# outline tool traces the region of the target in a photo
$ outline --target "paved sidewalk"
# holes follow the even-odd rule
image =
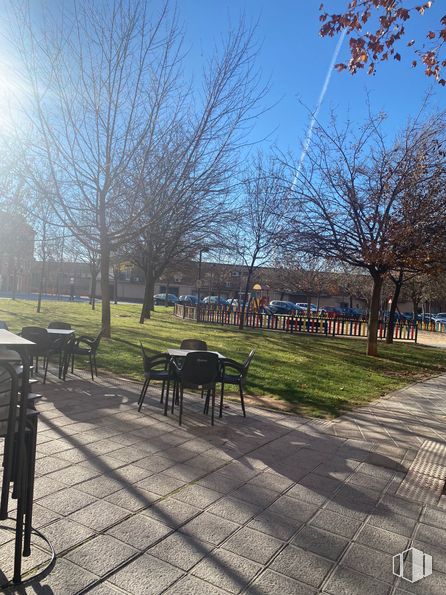
[[[213,428],[203,413],[199,396],[189,397],[182,428],[178,427],[176,415],[163,416],[157,388],[150,390],[142,413],[137,412],[136,402],[139,386],[113,377],[93,383],[84,376],[43,387],[37,465],[35,524],[53,543],[59,556],[54,570],[40,583],[16,591],[22,593],[113,595],[117,593],[195,595],[238,593],[274,595],[300,594],[369,595],[415,593],[438,595],[446,593],[446,507],[440,494],[445,477],[442,448],[446,425],[446,375],[398,392],[332,422],[312,420],[250,408],[246,420],[233,402]],[[412,545],[433,556],[433,575],[413,584],[392,575],[392,556]],[[34,548],[28,567],[44,562],[46,553],[42,544]],[[7,571],[11,542],[0,546],[1,570]],[[0,535],[4,543],[11,535],[5,532]]]

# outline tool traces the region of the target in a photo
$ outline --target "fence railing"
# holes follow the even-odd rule
[[[248,311],[245,315],[244,327],[248,328],[281,331],[291,333],[302,333],[332,336],[366,337],[368,333],[368,321],[359,320],[281,315],[272,315]],[[229,326],[239,326],[241,313],[223,308],[213,308],[199,307],[199,318],[200,322]],[[395,322],[393,334],[394,339],[417,341],[418,324],[411,321]],[[173,312],[178,317],[197,321],[197,308],[193,306],[184,306],[176,304]],[[386,339],[388,328],[386,322],[380,321],[378,328],[378,339]]]
[[[421,321],[417,324],[419,324],[419,329],[427,331],[434,332],[446,333],[446,324],[440,322],[428,321]]]

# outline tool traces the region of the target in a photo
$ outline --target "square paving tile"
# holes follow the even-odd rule
[[[105,497],[106,501],[132,512],[148,507],[161,498],[158,494],[151,493],[146,490],[132,486],[127,486],[127,487],[111,494]]]
[[[291,578],[278,573],[271,570],[267,569],[254,582],[247,590],[246,592],[252,595],[315,595],[318,591],[306,584],[301,583]]]
[[[177,532],[168,536],[159,543],[150,549],[149,553],[154,556],[163,560],[185,571],[189,570],[194,566],[212,550],[215,546],[200,540],[192,536]]]
[[[66,554],[66,558],[87,570],[102,576],[117,566],[137,553],[139,551],[110,536],[106,535],[99,535],[90,541],[78,547]]]
[[[408,537],[403,536],[371,525],[365,525],[356,537],[356,541],[370,547],[393,555],[399,553],[408,547]]]
[[[261,568],[261,565],[226,550],[219,549],[213,552],[196,566],[192,572],[195,575],[223,589],[232,593],[238,593],[242,590]]]
[[[163,537],[170,533],[172,529],[166,525],[161,523],[156,520],[140,514],[137,514],[116,525],[107,531],[108,534],[130,545],[139,549],[145,549]]]
[[[261,564],[266,564],[268,561],[285,543],[267,534],[248,527],[244,527],[236,533],[225,542],[222,547],[232,552],[243,556]]]
[[[324,589],[324,593],[328,593],[331,595],[389,595],[389,584],[380,581],[374,578],[361,574],[343,566],[339,566],[329,579]]]
[[[302,524],[302,522],[276,514],[268,509],[258,515],[248,523],[248,526],[255,529],[282,540],[288,540]]]
[[[342,565],[380,580],[391,584],[394,580],[394,576],[392,572],[392,555],[369,548],[360,544],[353,544],[347,552],[342,561]]]
[[[243,501],[232,497],[224,497],[217,501],[208,508],[206,511],[216,515],[238,523],[244,523],[256,515],[261,512],[262,508],[252,503]]]
[[[194,485],[187,486],[174,494],[173,497],[182,502],[204,509],[217,500],[222,497],[221,493],[211,489],[196,484]]]
[[[65,489],[44,497],[37,502],[42,506],[61,515],[68,515],[96,501],[97,499],[90,495],[78,490],[75,488],[65,488]]]
[[[151,476],[137,483],[136,485],[151,492],[164,496],[184,486],[186,482],[170,476],[163,472]]]
[[[103,500],[87,505],[82,509],[71,514],[69,518],[77,522],[93,529],[97,531],[101,531],[116,523],[128,515],[128,511]]]
[[[201,509],[186,503],[178,501],[174,498],[169,497],[154,503],[151,507],[144,510],[141,513],[155,519],[171,527],[175,528],[201,513]]]
[[[239,528],[239,525],[210,513],[204,512],[196,517],[180,528],[180,531],[201,540],[217,545],[219,544],[236,530]]]
[[[127,592],[133,595],[156,595],[162,592],[170,585],[181,577],[183,573],[181,570],[163,561],[148,554],[143,554],[138,558],[112,576],[108,581]]]
[[[193,576],[188,575],[181,579],[166,591],[166,595],[226,595],[228,591],[224,591],[213,585]]]
[[[54,548],[57,554],[80,543],[81,543],[95,534],[93,530],[83,525],[76,523],[68,518],[64,518],[46,526],[43,532]]]
[[[349,542],[348,540],[340,536],[312,526],[304,526],[292,540],[293,545],[294,545],[333,560],[337,560]]]
[[[271,565],[271,569],[292,578],[318,588],[332,566],[331,562],[303,549],[289,545],[286,549],[281,552],[275,559]]]
[[[316,512],[320,508],[316,505],[301,501],[284,495],[275,501],[268,509],[271,512],[300,521],[305,522],[309,520]]]

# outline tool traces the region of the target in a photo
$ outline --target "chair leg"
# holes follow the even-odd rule
[[[36,416],[31,425],[31,431],[29,437],[28,473],[28,485],[26,506],[25,519],[24,548],[23,555],[28,557],[31,553],[31,543],[32,519],[35,473],[36,448],[37,438],[37,426],[38,418]]]
[[[49,360],[49,356],[47,354],[46,360],[44,357],[44,373],[43,384],[47,383],[46,382],[48,367]]]
[[[93,365],[92,356],[90,352],[89,357],[89,359],[91,375],[92,381],[94,381],[94,376]]]
[[[243,391],[242,384],[240,381],[239,385],[241,402],[242,412],[243,410],[243,416],[246,417],[246,413],[244,401],[244,396]]]
[[[145,398],[150,381],[150,379],[147,379],[144,384],[139,401],[138,412],[140,412],[145,399]]]
[[[71,360],[71,372],[73,375],[74,371],[74,365],[75,355],[76,354],[72,353]]]
[[[143,398],[145,388],[147,383],[148,383],[148,379],[145,379],[143,384],[141,390],[138,400],[138,405],[140,404]]]
[[[166,393],[165,397],[164,408],[164,415],[167,416],[168,406],[169,395],[170,385],[170,378],[168,378],[167,383]]]
[[[216,389],[216,385],[214,384],[211,388],[211,396],[212,400],[211,411],[211,425],[214,425],[214,419],[215,403]]]
[[[172,394],[172,399],[171,412],[173,415],[174,411],[174,406],[179,403],[180,387],[182,388],[182,385],[181,385],[179,380],[175,380],[174,385],[173,393]]]
[[[222,418],[223,408],[224,390],[224,383],[222,380],[221,385],[221,389],[220,402],[219,413],[219,417]]]
[[[163,381],[162,384],[162,389],[161,394],[160,403],[163,403],[165,387],[166,383],[166,381]]]
[[[179,389],[179,425],[182,425],[182,421],[183,405],[183,387],[181,383],[181,387]]]

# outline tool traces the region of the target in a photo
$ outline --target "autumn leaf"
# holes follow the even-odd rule
[[[435,32],[431,31],[429,31],[429,34],[428,32],[427,36],[429,39],[434,39],[436,36]]]

